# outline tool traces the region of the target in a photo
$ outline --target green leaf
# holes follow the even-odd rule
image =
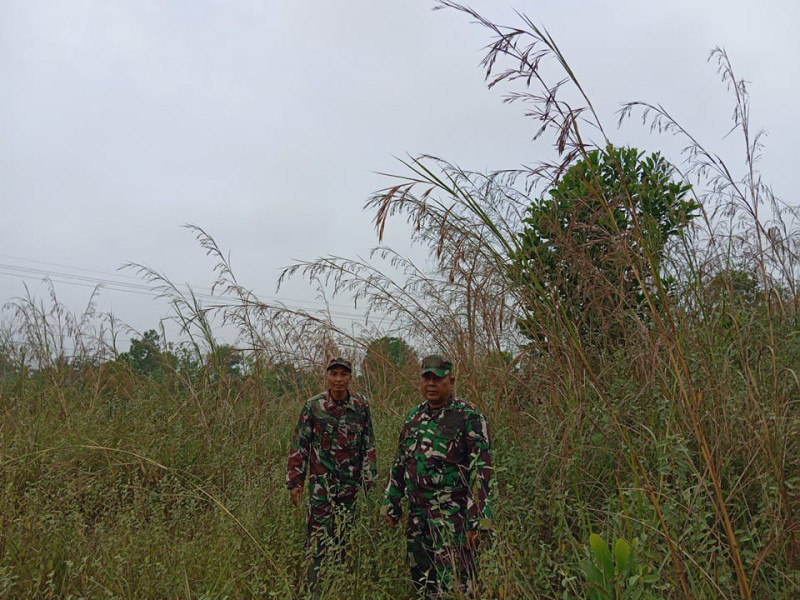
[[[641,600],[644,591],[640,588],[635,588],[629,590],[626,594],[626,600]]]
[[[604,573],[607,581],[612,581],[614,577],[614,569],[611,552],[607,543],[598,535],[594,533],[590,535],[590,545],[594,554]]]
[[[616,571],[620,574],[626,573],[630,564],[631,552],[631,548],[627,541],[622,538],[618,538],[614,544],[614,554],[616,565]]]
[[[588,582],[602,589],[605,587],[605,580],[602,573],[591,561],[586,560],[581,562],[581,566]]]

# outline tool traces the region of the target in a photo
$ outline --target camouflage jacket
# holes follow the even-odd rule
[[[306,401],[292,439],[287,471],[287,485],[289,489],[304,485],[307,470],[309,474],[312,494],[328,499],[346,502],[354,499],[360,486],[372,487],[377,477],[375,440],[370,409],[366,400],[357,394],[350,393],[346,400],[338,401],[332,398],[329,393],[321,393]]]
[[[398,521],[402,515],[400,500],[407,496],[410,511],[425,518],[449,522],[458,531],[486,528],[491,515],[489,499],[489,488],[492,475],[492,465],[488,421],[479,409],[470,403],[453,396],[440,408],[432,409],[426,401],[411,411],[401,431],[398,450],[390,475],[383,501],[382,513]]]

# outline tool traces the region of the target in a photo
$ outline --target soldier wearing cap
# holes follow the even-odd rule
[[[309,475],[309,500],[307,510],[307,532],[306,547],[314,556],[308,572],[308,583],[314,589],[323,557],[328,549],[335,548],[341,551],[345,545],[345,535],[352,524],[356,499],[359,489],[373,487],[377,476],[375,440],[369,404],[366,399],[348,389],[353,372],[350,360],[338,357],[330,360],[326,369],[327,391],[314,396],[306,401],[292,439],[287,471],[287,485],[293,502],[297,507],[302,497],[307,471]]]
[[[492,470],[488,421],[477,407],[455,396],[453,390],[455,380],[452,362],[439,354],[422,359],[420,389],[425,401],[411,411],[401,431],[398,450],[391,471],[382,506],[382,515],[393,528],[402,518],[401,498],[408,499],[408,513],[406,529],[408,559],[414,586],[420,596],[437,598],[458,586],[465,592],[469,592],[475,584],[474,558],[481,530],[488,528],[490,515],[489,488]]]

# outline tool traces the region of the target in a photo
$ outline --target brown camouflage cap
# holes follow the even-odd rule
[[[421,368],[421,375],[431,372],[440,377],[444,377],[452,373],[453,368],[453,364],[451,360],[440,355],[430,355],[422,359]]]
[[[352,372],[352,364],[349,360],[342,357],[336,357],[329,360],[326,371],[331,369],[335,367],[341,367],[346,369]]]

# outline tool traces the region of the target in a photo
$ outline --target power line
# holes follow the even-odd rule
[[[139,283],[130,283],[122,281],[116,281],[94,277],[88,277],[80,275],[27,267],[22,267],[0,263],[0,273],[18,277],[25,279],[33,279],[32,275],[49,278],[54,281],[53,277],[59,277],[67,279],[60,282],[64,283],[70,283],[91,287],[97,286],[98,284],[121,291],[128,291],[156,296],[159,295],[146,285]]]
[[[140,278],[136,276],[119,273],[111,273],[104,271],[55,263],[33,259],[4,254],[0,254],[0,258],[51,266],[54,266],[67,269],[102,274],[102,275],[126,278],[136,280],[140,280]]]
[[[149,296],[155,298],[169,296],[154,289],[146,284],[114,280],[36,268],[0,263],[0,275],[6,275],[25,279],[41,281],[44,277],[54,282],[84,287],[100,287],[105,290]],[[214,295],[209,288],[195,288],[190,286],[179,286],[174,287],[181,293],[191,294],[200,299],[219,301],[239,299],[235,296],[223,294]],[[317,311],[323,311],[333,316],[348,319],[365,319],[365,314],[330,310],[330,306],[320,302],[293,300],[296,302],[314,305]],[[25,259],[0,255],[19,260],[27,260],[31,262],[102,274],[116,277],[120,275],[100,271]],[[281,299],[273,297],[273,301],[290,310],[312,310],[301,306],[291,306]],[[206,289],[208,293],[196,291],[199,289]],[[136,279],[131,276],[123,276],[132,279]]]
[[[9,258],[13,260],[57,267],[74,271],[84,271],[88,273],[96,273],[110,277],[119,277],[136,281],[141,282],[141,277],[137,275],[128,275],[116,272],[112,273],[95,269],[89,269],[82,267],[78,267],[29,258],[25,258],[8,254],[0,254],[0,258]],[[253,292],[256,297],[261,298],[280,303],[289,302],[296,304],[309,304],[313,306],[320,306],[347,309],[350,307],[340,304],[332,304],[311,300],[302,300],[295,298],[280,298],[276,296],[267,296]],[[211,288],[199,286],[191,286],[191,290],[205,290],[207,295],[211,295]],[[108,283],[108,279],[95,278],[86,278],[87,281]],[[152,292],[152,288],[140,283],[136,286]],[[25,267],[15,267],[9,264],[9,268],[14,268],[25,271]],[[0,264],[0,269],[6,265]],[[31,272],[36,270],[28,268]],[[61,276],[65,274],[58,273]],[[156,296],[160,294],[155,293]],[[72,277],[72,275],[66,275]]]

